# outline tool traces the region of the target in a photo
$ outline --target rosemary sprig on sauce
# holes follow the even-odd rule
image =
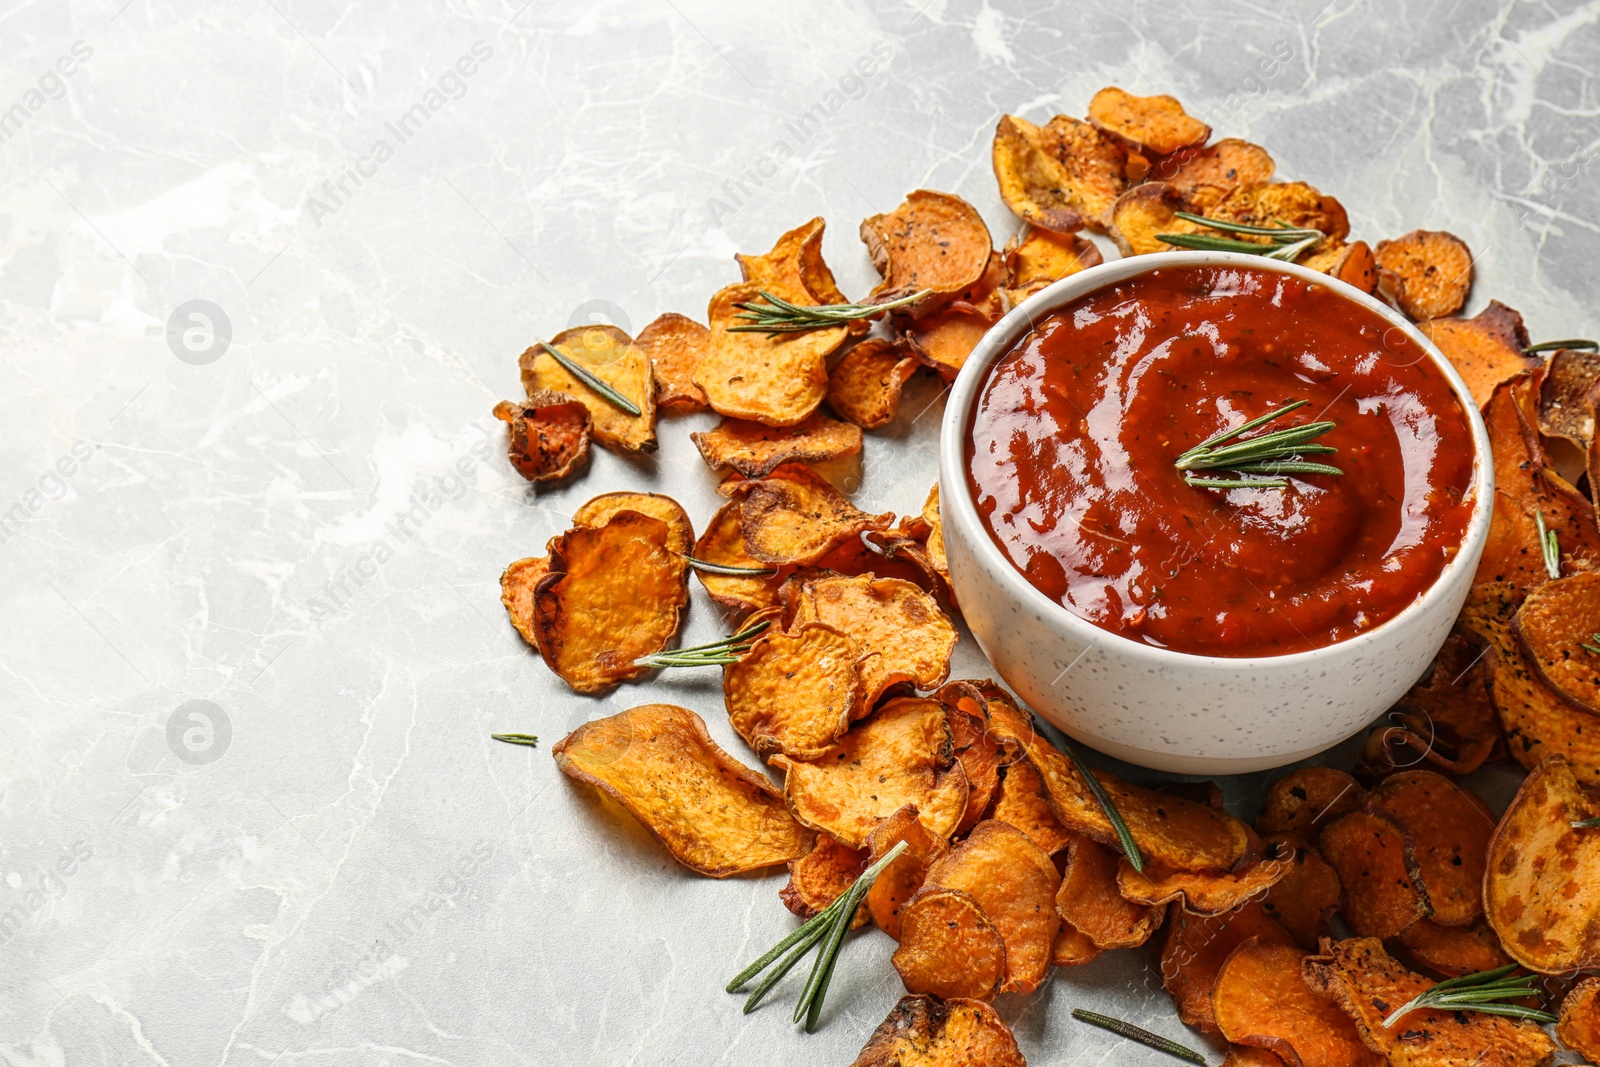
[[[741,312],[738,317],[747,323],[729,327],[729,332],[763,332],[769,334],[800,332],[841,325],[875,316],[882,312],[909,304],[929,294],[932,290],[924,289],[905,297],[879,304],[838,304],[814,306],[797,305],[766,291],[758,292],[762,300],[736,303]]]
[[[506,733],[504,734],[491,734],[492,739],[506,743],[536,747],[538,742],[538,736],[522,733]]]
[[[1199,1067],[1207,1067],[1207,1062],[1201,1054],[1183,1045],[1122,1020],[1081,1008],[1072,1010],[1073,1018],[1109,1031]]]
[[[1157,234],[1157,239],[1177,247],[1199,250],[1233,252],[1262,255],[1268,258],[1290,262],[1316,247],[1326,236],[1322,231],[1311,228],[1296,228],[1285,225],[1263,226],[1250,225],[1179,211],[1174,214],[1179,219],[1220,232],[1268,238],[1269,244],[1203,234]]]
[[[1524,349],[1524,354],[1533,355],[1565,349],[1572,350],[1587,350],[1591,351],[1600,350],[1600,342],[1589,339],[1573,338],[1537,343]]]
[[[1336,427],[1331,420],[1307,423],[1237,440],[1243,434],[1309,404],[1310,400],[1299,400],[1211,437],[1180,455],[1175,463],[1188,484],[1204,488],[1283,488],[1289,484],[1283,474],[1343,474],[1340,468],[1303,459],[1304,455],[1334,453],[1335,447],[1309,443]],[[1190,471],[1219,470],[1268,476],[1254,479],[1195,476]]]
[[[654,668],[691,667],[730,664],[736,662],[749,652],[756,638],[771,625],[771,620],[765,620],[726,638],[687,648],[668,650],[640,657],[634,661],[634,665]]]
[[[1385,1019],[1383,1025],[1387,1030],[1411,1010],[1430,1008],[1446,1011],[1467,1011],[1525,1019],[1541,1023],[1553,1023],[1557,1021],[1552,1013],[1507,1002],[1534,996],[1537,991],[1532,985],[1533,975],[1511,976],[1519,965],[1511,964],[1496,969],[1460,976],[1442,981],[1407,1002]]]
[[[1553,581],[1562,577],[1561,569],[1559,541],[1556,531],[1548,530],[1541,511],[1536,511],[1536,521],[1540,546],[1543,560],[1547,573]]]
[[[690,567],[701,572],[717,575],[745,577],[773,577],[780,571],[777,567],[747,567],[719,564],[701,560],[691,556],[684,557]]]
[[[566,370],[586,386],[614,406],[631,416],[640,416],[642,412],[636,404],[574,360],[551,345],[541,340],[538,344]]]

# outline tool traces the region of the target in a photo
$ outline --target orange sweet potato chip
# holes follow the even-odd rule
[[[1498,301],[1492,301],[1485,309],[1472,318],[1440,317],[1420,323],[1419,330],[1440,349],[1465,381],[1480,408],[1486,405],[1498,385],[1540,365],[1538,359],[1524,354],[1529,344],[1529,336],[1520,313]]]
[[[1446,977],[1475,973],[1504,966],[1513,962],[1501,946],[1498,938],[1484,921],[1462,926],[1445,926],[1425,918],[1412,925],[1398,938],[1407,956],[1416,963]]]
[[[513,467],[528,480],[536,483],[560,479],[572,473],[587,456],[592,430],[592,420],[588,408],[571,396],[547,390],[535,390],[524,404],[501,400],[492,411],[496,418],[508,423],[508,457]]]
[[[805,331],[773,334],[732,329],[750,324],[742,315],[741,303],[763,303],[760,284],[746,282],[725,287],[712,297],[708,312],[710,326],[707,345],[693,372],[693,382],[704,391],[709,406],[722,415],[781,427],[799,424],[817,408],[827,391],[827,357],[843,343],[849,331],[844,325]],[[803,294],[789,291],[772,294],[801,305],[816,304]]]
[[[750,555],[745,545],[741,524],[743,500],[735,499],[722,506],[713,517],[695,544],[693,554],[697,560],[722,566],[755,570],[770,568],[768,575],[724,575],[697,569],[695,573],[714,602],[737,613],[746,613],[775,605],[785,576],[781,570]]]
[[[854,640],[834,627],[812,622],[786,632],[770,629],[761,635],[743,658],[724,667],[723,689],[729,718],[737,733],[760,755],[766,757],[779,752],[800,760],[821,757],[848,728],[851,720],[863,713],[863,686],[856,669],[863,650]]]
[[[548,344],[640,408],[640,415],[632,415],[617,407],[563,367],[542,345],[533,345],[519,359],[522,381],[531,400],[548,391],[563,393],[585,404],[591,415],[595,443],[625,452],[651,452],[657,447],[655,428],[655,388],[650,358],[622,331],[614,326],[596,325],[569,329],[552,338]]]
[[[1343,913],[1353,931],[1362,936],[1395,937],[1415,922],[1430,915],[1430,904],[1421,886],[1414,848],[1404,831],[1389,820],[1363,811],[1352,811],[1338,817],[1322,830],[1318,845],[1323,856],[1336,871],[1344,890]]]
[[[1347,213],[1338,200],[1303,182],[1288,182],[1238,188],[1214,208],[1214,216],[1248,225],[1265,226],[1285,224],[1291,227],[1317,229],[1323,233],[1325,242],[1339,243],[1350,233]]]
[[[855,507],[828,482],[802,465],[791,464],[780,467],[767,477],[740,482],[731,488],[743,496],[740,521],[746,547],[752,558],[772,564],[806,565],[866,530],[886,528],[893,520],[892,512],[875,517]]]
[[[1464,241],[1448,232],[1415,230],[1399,238],[1379,243],[1375,254],[1380,277],[1380,287],[1407,315],[1416,320],[1427,320],[1455,314],[1465,303],[1473,281],[1473,256]]]
[[[1170,906],[1167,930],[1160,959],[1160,974],[1183,1023],[1206,1032],[1218,1032],[1213,1006],[1213,994],[1218,973],[1233,950],[1248,939],[1292,945],[1290,933],[1264,912],[1259,902],[1249,901],[1232,911],[1216,916],[1197,916],[1186,912],[1177,904]]]
[[[1014,826],[1026,833],[1045,853],[1053,855],[1063,849],[1078,836],[1066,830],[1054,817],[1040,774],[1026,759],[1009,764],[999,782],[998,792],[990,817]]]
[[[901,938],[901,916],[905,905],[923,885],[928,868],[949,851],[946,839],[931,834],[921,822],[916,806],[906,806],[876,826],[867,836],[870,863],[877,863],[897,844],[904,841],[908,848],[880,873],[865,895],[864,902],[873,922],[897,941]]]
[[[882,280],[870,295],[877,301],[898,299],[926,289],[936,297],[961,293],[982,279],[992,252],[992,238],[977,209],[956,195],[916,189],[892,212],[868,217],[861,224],[860,235]]]
[[[1111,205],[1125,188],[1128,153],[1123,143],[1088,124],[1060,115],[1042,128],[1015,116],[1002,116],[993,141],[992,162],[1003,202],[1019,217],[1030,224],[1061,233],[1074,233],[1086,225],[1103,230],[1109,223]]]
[[[1600,978],[1591,977],[1580,981],[1568,994],[1562,1002],[1557,1030],[1557,1035],[1563,1044],[1592,1063],[1600,1061]]]
[[[1321,937],[1328,932],[1330,916],[1342,903],[1342,886],[1337,873],[1316,849],[1296,839],[1291,839],[1293,852],[1288,871],[1261,898],[1261,907],[1265,914],[1279,922],[1302,948],[1315,949]]]
[[[949,575],[939,507],[939,488],[936,483],[931,489],[922,509],[921,518],[928,531],[923,539],[926,546],[930,560],[938,571],[948,580]]]
[[[1096,93],[1088,107],[1088,118],[1096,127],[1116,135],[1137,147],[1147,155],[1164,156],[1182,149],[1203,145],[1210,136],[1211,127],[1188,114],[1177,99],[1169,95],[1137,96],[1116,87],[1107,87]]]
[[[1291,834],[1312,842],[1331,820],[1344,813],[1362,807],[1366,791],[1347,773],[1332,767],[1308,766],[1293,771],[1274,782],[1269,789],[1264,809],[1255,821],[1255,828],[1262,834]]]
[[[919,360],[936,371],[945,381],[953,381],[977,344],[994,323],[989,317],[959,306],[951,306],[922,318],[911,324],[903,338]]]
[[[1542,584],[1531,592],[1517,612],[1515,627],[1534,668],[1545,683],[1580,709],[1600,716],[1600,656],[1582,646],[1598,644],[1593,634],[1600,629],[1600,572],[1584,571]]]
[[[1302,265],[1318,270],[1347,283],[1364,292],[1373,293],[1377,290],[1378,278],[1375,257],[1369,245],[1363,241],[1346,244],[1329,240],[1323,242],[1299,260]]]
[[[905,344],[881,338],[868,338],[850,349],[830,370],[826,398],[829,405],[840,417],[864,429],[875,429],[890,423],[898,413],[903,387],[918,367],[918,358]]]
[[[1170,184],[1196,213],[1205,214],[1239,189],[1267,185],[1275,171],[1275,162],[1264,149],[1249,142],[1232,138],[1221,140],[1207,147],[1181,150],[1154,162],[1150,169],[1149,181]]]
[[[552,750],[558,767],[570,777],[588,783],[616,799],[682,865],[715,878],[787,863],[810,852],[813,836],[790,816],[780,795],[762,775],[738,763],[711,740],[701,719],[688,709],[666,704],[648,704],[584,724],[556,744]]]
[[[1524,781],[1491,840],[1484,890],[1486,917],[1509,955],[1532,970],[1551,974],[1600,966],[1600,867],[1600,830],[1576,828],[1571,824],[1600,816],[1600,802],[1583,790],[1566,760],[1557,755],[1542,762]]]
[[[691,438],[708,464],[714,469],[730,468],[749,478],[763,477],[785,462],[818,463],[859,454],[862,447],[861,427],[814,413],[793,426],[778,428],[738,419],[725,419],[711,430],[692,433]]]
[[[1072,835],[1067,847],[1064,870],[1055,903],[1056,909],[1063,920],[1088,937],[1095,946],[1102,949],[1129,948],[1143,944],[1162,925],[1162,908],[1129,901],[1119,894],[1117,873],[1119,856],[1111,850],[1081,835]]]
[[[1099,957],[1105,951],[1095,946],[1090,938],[1063,920],[1052,948],[1051,965],[1064,967],[1084,965]]]
[[[1006,1023],[983,1001],[961,998],[944,1001],[928,996],[904,996],[868,1041],[852,1067],[1025,1067],[1025,1061]]]
[[[826,224],[821,217],[816,217],[780,236],[770,252],[762,256],[736,255],[744,281],[789,299],[788,294],[803,293],[811,299],[801,302],[822,305],[847,302],[822,256],[822,240]]]
[[[847,848],[826,835],[817,835],[814,847],[805,855],[789,862],[790,880],[780,892],[780,897],[790,911],[803,918],[810,919],[824,910],[851,887],[868,865],[863,852]],[[863,926],[869,918],[863,905],[852,920],[852,929]]]
[[[998,928],[970,893],[954,888],[931,888],[918,892],[904,908],[901,918],[900,944],[891,960],[908,991],[946,998],[962,997],[989,1000],[1001,991],[1007,972],[1006,942]]]
[[[1119,197],[1112,208],[1110,234],[1124,256],[1173,251],[1175,247],[1162,240],[1160,235],[1206,232],[1206,227],[1177,217],[1177,212],[1193,209],[1178,188],[1163,182],[1148,182],[1130,189]]]
[[[533,626],[533,612],[534,590],[538,583],[550,570],[550,561],[548,556],[522,558],[507,566],[501,576],[502,602],[513,625],[528,644],[537,650],[538,646],[537,635]]]
[[[1271,838],[1262,853],[1230,871],[1191,871],[1168,868],[1158,863],[1146,863],[1144,871],[1137,871],[1126,858],[1121,858],[1116,878],[1120,894],[1130,901],[1148,905],[1158,905],[1180,900],[1185,909],[1196,914],[1213,915],[1230,911],[1245,901],[1263,893],[1287,875],[1292,867],[1293,850],[1287,838]]]
[[[1482,915],[1482,887],[1488,844],[1496,819],[1480,798],[1439,774],[1426,770],[1409,770],[1385,779],[1369,795],[1366,809],[1398,825],[1411,841],[1416,876],[1431,908],[1431,920],[1445,926],[1467,925]]]
[[[956,828],[956,833],[963,835],[985,817],[1001,789],[1000,775],[1005,767],[1017,759],[1016,751],[999,743],[989,734],[987,704],[983,683],[956,681],[941,687],[933,696],[946,706],[956,758],[962,765],[969,784],[967,808]],[[1019,816],[1018,821],[1003,819],[1015,825],[1024,820]]]
[[[1469,1011],[1414,1009],[1388,1028],[1383,1023],[1393,1011],[1435,983],[1406,969],[1386,953],[1376,938],[1359,938],[1327,943],[1320,955],[1308,958],[1303,966],[1306,984],[1341,1007],[1367,1047],[1391,1063],[1421,1067],[1448,1067],[1459,1064],[1517,1064],[1538,1067],[1549,1062],[1555,1051],[1554,1043],[1535,1023]]]
[[[667,525],[669,533],[667,547],[679,555],[689,554],[696,538],[687,512],[676,500],[663,494],[640,492],[622,491],[602,494],[590,499],[574,513],[573,522],[575,526],[602,527],[617,513],[627,510],[658,519]]]
[[[1369,1067],[1386,1062],[1364,1046],[1355,1026],[1338,1005],[1311,990],[1301,973],[1306,953],[1293,946],[1250,938],[1235,948],[1219,970],[1213,995],[1213,1009],[1219,1030],[1230,1042],[1273,1051],[1288,1062],[1306,1067]]]
[[[1468,774],[1479,769],[1504,744],[1489,687],[1491,662],[1482,641],[1459,629],[1449,636],[1430,675],[1407,692],[1388,717],[1392,725],[1375,730],[1363,755],[1367,770],[1377,778],[1416,765],[1425,760],[1453,774]]]
[[[948,675],[950,660],[958,636],[953,625],[930,596],[908,581],[860,575],[848,577],[828,577],[805,583],[796,611],[795,624],[812,621],[822,622],[848,635],[868,657],[859,665],[869,708],[891,687],[905,683],[919,690],[932,690],[944,682]]]
[[[576,527],[551,542],[550,573],[534,590],[533,623],[538,647],[548,666],[577,692],[596,695],[647,672],[634,661],[667,648],[678,631],[684,584],[684,559],[669,548],[670,530],[665,522],[636,512],[623,510],[600,527]]]
[[[1003,253],[1008,285],[1011,289],[1028,292],[1100,263],[1104,260],[1097,246],[1079,234],[1061,234],[1035,226],[1026,226],[1008,240]]]
[[[1575,483],[1585,471],[1587,457],[1593,446],[1596,433],[1596,410],[1600,403],[1600,352],[1583,349],[1560,349],[1551,354],[1540,376],[1538,426],[1547,448],[1552,466],[1569,481]],[[1524,356],[1530,362],[1537,356]]]
[[[684,413],[704,410],[708,406],[704,392],[693,380],[695,369],[708,344],[709,334],[707,327],[681,314],[668,312],[659,316],[645,327],[635,340],[635,345],[646,354],[652,366],[657,406]]]

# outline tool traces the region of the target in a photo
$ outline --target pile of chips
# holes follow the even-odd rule
[[[1594,1059],[1599,1053],[1600,951],[1600,539],[1592,493],[1600,481],[1600,358],[1590,345],[1531,346],[1520,315],[1497,301],[1473,318],[1457,318],[1472,285],[1471,253],[1451,234],[1418,231],[1375,246],[1351,240],[1343,206],[1304,182],[1277,182],[1265,149],[1212,134],[1170,97],[1137,97],[1111,87],[1094,96],[1086,120],[1001,118],[992,153],[1002,198],[1023,223],[999,251],[979,213],[956,195],[919,190],[860,229],[880,281],[863,315],[788,333],[745,329],[752,306],[774,297],[798,308],[848,305],[821,254],[821,218],[783,234],[768,254],[737,257],[744,278],[711,297],[708,326],[667,313],[633,339],[611,326],[568,331],[522,354],[526,401],[500,404],[514,467],[533,482],[574,477],[593,443],[627,453],[655,449],[657,413],[714,410],[723,421],[692,437],[727,499],[699,528],[672,498],[642,491],[603,494],[582,506],[542,555],[512,562],[502,577],[503,600],[515,628],[575,693],[602,694],[672,663],[693,573],[738,632],[704,663],[719,664],[731,727],[783,784],[720,749],[692,710],[653,702],[586,723],[553,748],[561,770],[617,799],[684,867],[713,878],[787,865],[781,901],[799,917],[816,917],[897,845],[906,845],[864,895],[852,923],[876,926],[898,943],[890,961],[908,993],[868,1041],[857,1065],[1024,1063],[993,997],[1036,990],[1054,970],[1148,943],[1181,1021],[1227,1042],[1231,1065],[1546,1064],[1558,1046],[1538,1024],[1479,1012],[1420,1008],[1385,1026],[1388,1013],[1440,980],[1516,964],[1536,975],[1562,1043]],[[1311,765],[1279,777],[1252,824],[1227,812],[1214,782],[1146,788],[1082,769],[993,681],[947,679],[958,634],[934,487],[919,515],[868,514],[811,466],[861,453],[864,433],[893,421],[905,383],[923,367],[951,380],[988,327],[1027,295],[1102,258],[1082,229],[1104,232],[1128,255],[1169,249],[1158,236],[1204,231],[1179,212],[1232,222],[1317,229],[1325,235],[1300,261],[1394,302],[1455,362],[1485,414],[1497,473],[1492,531],[1468,603],[1433,667],[1372,732],[1352,771]],[[1508,758],[1532,772],[1499,818],[1460,777]],[[1140,854],[1130,855],[1096,788],[1102,787]]]

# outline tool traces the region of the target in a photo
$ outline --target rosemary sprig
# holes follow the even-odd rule
[[[1541,512],[1536,511],[1536,521],[1540,546],[1544,564],[1550,579],[1555,580],[1561,578],[1560,548],[1557,533],[1547,528]]]
[[[1207,1062],[1201,1054],[1183,1045],[1122,1020],[1084,1009],[1079,1008],[1072,1011],[1073,1018],[1109,1031],[1199,1067],[1207,1067]]]
[[[771,625],[771,620],[764,621],[723,639],[687,648],[668,650],[640,657],[634,661],[634,665],[655,668],[708,666],[734,663],[748,653],[756,638]]]
[[[586,386],[614,406],[631,416],[640,416],[642,412],[636,404],[588,370],[553,346],[541,340],[540,346],[565,369]]]
[[[870,318],[882,312],[909,304],[931,293],[930,289],[924,289],[905,297],[879,304],[838,304],[814,306],[797,305],[765,291],[759,291],[761,301],[740,302],[733,305],[743,312],[737,317],[748,323],[729,327],[729,332],[764,332],[770,335],[811,330],[846,324],[856,320]]]
[[[1071,743],[1063,743],[1064,751],[1079,774],[1083,778],[1091,793],[1111,824],[1118,838],[1122,851],[1136,871],[1143,873],[1144,865],[1141,851],[1107,791]]]
[[[1535,995],[1531,975],[1511,976],[1519,965],[1511,964],[1499,968],[1456,977],[1439,982],[1397,1009],[1382,1024],[1390,1029],[1399,1019],[1412,1010],[1430,1008],[1448,1011],[1471,1011],[1530,1020],[1541,1023],[1554,1023],[1557,1017],[1550,1013],[1507,1002]]]
[[[698,559],[692,556],[686,556],[685,561],[695,570],[716,575],[747,577],[772,577],[780,571],[778,567],[747,567],[718,564]]]
[[[1234,252],[1262,255],[1268,258],[1290,262],[1317,246],[1326,236],[1322,231],[1310,228],[1296,228],[1283,225],[1257,226],[1211,218],[1182,211],[1174,213],[1177,218],[1221,232],[1269,238],[1269,244],[1201,234],[1157,234],[1157,239],[1173,246],[1200,250]]]
[[[1538,343],[1524,349],[1524,354],[1531,355],[1564,349],[1579,350],[1600,350],[1600,342],[1589,339],[1574,338]]]
[[[521,733],[507,733],[503,734],[491,734],[492,739],[506,743],[536,747],[539,738],[535,735]]]
[[[1310,400],[1297,400],[1279,409],[1217,434],[1181,454],[1174,463],[1189,484],[1205,488],[1283,488],[1289,484],[1283,476],[1250,479],[1195,476],[1187,472],[1198,470],[1225,470],[1241,474],[1259,474],[1271,476],[1307,473],[1340,475],[1341,468],[1302,459],[1306,454],[1326,454],[1338,451],[1331,446],[1309,443],[1337,426],[1333,421],[1319,421],[1286,428],[1235,441],[1243,434],[1309,404]]]
[[[1591,643],[1580,643],[1580,647],[1591,654],[1600,655],[1600,632],[1595,632],[1591,634]]]
[[[1571,828],[1576,829],[1591,829],[1600,828],[1600,817],[1594,817],[1575,821],[1570,823]]]
[[[880,874],[907,848],[907,842],[898,843],[881,859],[860,875],[851,886],[823,911],[789,934],[731,980],[725,988],[728,993],[740,992],[755,977],[783,956],[775,970],[767,975],[752,992],[742,1009],[745,1014],[752,1013],[766,995],[814,946],[822,945],[796,1006],[793,1018],[798,1023],[804,1017],[806,1033],[814,1030],[843,942],[862,899]]]

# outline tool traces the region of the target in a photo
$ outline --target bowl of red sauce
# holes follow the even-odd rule
[[[1204,774],[1254,772],[1311,756],[1353,735],[1394,704],[1432,662],[1463,604],[1490,526],[1493,476],[1486,430],[1467,387],[1445,358],[1402,315],[1367,294],[1308,268],[1244,254],[1175,252],[1119,260],[1075,274],[1030,297],[992,328],[963,367],[947,405],[939,445],[941,506],[952,585],[971,631],[1002,677],[1043,716],[1079,741],[1121,759],[1160,770]]]

